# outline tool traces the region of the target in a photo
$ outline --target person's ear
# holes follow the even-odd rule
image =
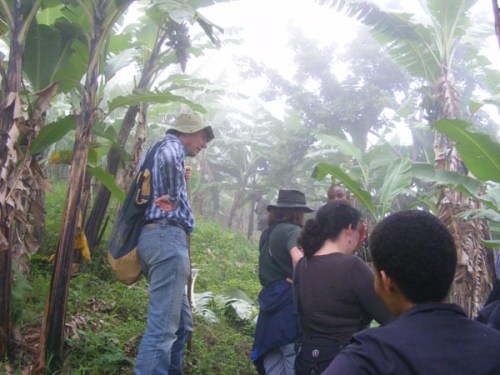
[[[385,271],[381,270],[382,271],[378,271],[379,273],[381,284],[383,288],[386,292],[391,293],[395,291],[396,289],[396,287],[393,280],[387,275]]]

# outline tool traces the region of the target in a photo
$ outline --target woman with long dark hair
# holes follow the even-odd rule
[[[350,336],[356,332],[368,327],[373,318],[382,325],[391,318],[390,312],[375,292],[373,286],[374,273],[363,260],[353,254],[365,239],[365,227],[361,219],[361,212],[344,201],[331,201],[318,210],[316,217],[307,221],[297,243],[305,255],[297,264],[294,277],[294,288],[298,314],[303,334],[295,365],[297,375],[320,374],[334,357],[349,340]]]
[[[305,213],[313,211],[306,205],[305,195],[301,192],[296,190],[279,190],[277,203],[268,205],[268,228],[262,234],[259,245],[259,279],[263,288],[259,295],[259,311],[252,353],[252,359],[259,370],[259,374],[274,375],[294,375],[295,343],[299,335],[299,328],[294,305],[292,288],[293,266],[302,255],[296,245],[297,239],[304,224],[305,218]]]

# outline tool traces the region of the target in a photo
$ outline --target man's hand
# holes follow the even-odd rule
[[[191,178],[192,172],[192,167],[190,166],[186,166],[185,169],[185,180],[187,181]]]
[[[295,246],[290,250],[290,254],[292,261],[293,268],[295,268],[296,265],[300,259],[304,256],[303,252],[299,247]]]
[[[166,211],[171,211],[175,210],[177,206],[177,202],[171,202],[169,199],[168,195],[163,195],[155,200],[155,203],[161,210]]]

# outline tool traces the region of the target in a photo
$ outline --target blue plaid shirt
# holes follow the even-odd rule
[[[164,219],[175,225],[181,226],[188,233],[192,232],[194,225],[194,220],[192,210],[188,201],[184,168],[184,160],[187,155],[187,150],[177,136],[171,134],[167,134],[156,152],[154,165],[152,169],[153,184],[152,189],[152,198],[146,211],[145,216],[145,221],[160,220]],[[155,200],[162,195],[168,195],[171,201],[177,201],[177,208],[172,211],[164,211],[156,206]]]

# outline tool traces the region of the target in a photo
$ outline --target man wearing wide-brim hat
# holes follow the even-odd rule
[[[211,126],[207,125],[200,115],[193,113],[182,113],[177,118],[172,128],[167,131],[167,134],[173,134],[178,136],[181,141],[188,150],[188,156],[195,156],[204,148],[206,148],[207,144],[215,137]]]
[[[293,267],[302,254],[296,245],[297,239],[304,224],[305,214],[313,211],[306,203],[305,194],[297,190],[283,190],[279,191],[276,202],[267,206],[269,228],[262,233],[259,244],[259,280],[263,288],[259,295],[259,313],[252,352],[252,358],[260,374],[282,374],[291,375],[295,373],[294,368],[295,355],[294,344],[299,334],[299,328],[296,316],[291,282],[293,275]]]
[[[195,157],[214,137],[212,127],[206,124],[202,117],[195,113],[189,112],[178,115],[173,127],[169,130],[157,149],[152,170],[151,197],[144,218],[144,224],[139,241],[138,250],[142,270],[149,283],[149,302],[146,328],[140,346],[133,374],[163,374],[182,373],[182,358],[185,345],[192,331],[192,317],[185,289],[190,273],[190,264],[188,250],[188,236],[194,228],[194,219],[187,195],[184,159],[188,156]]]

